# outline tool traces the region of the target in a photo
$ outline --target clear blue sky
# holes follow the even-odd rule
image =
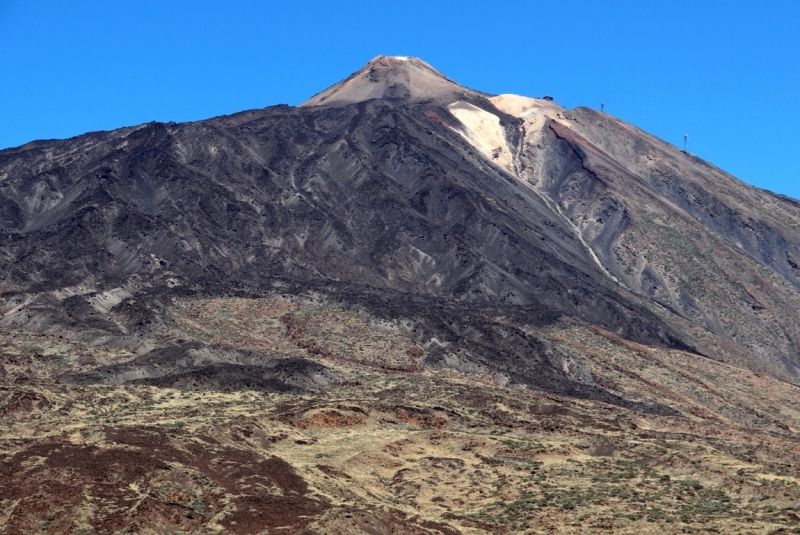
[[[0,0],[0,148],[20,145],[33,139],[65,137],[151,121],[188,121],[281,103],[296,104],[353,72],[378,54],[419,56],[461,84],[492,93],[510,92],[533,96],[551,94],[565,107],[606,105],[606,111],[680,146],[685,132],[690,135],[690,150],[749,183],[800,199],[800,1],[621,1],[537,0],[498,2],[415,0],[396,2],[247,1],[93,0],[68,1]]]

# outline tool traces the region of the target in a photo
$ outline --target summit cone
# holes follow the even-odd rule
[[[483,93],[466,88],[449,79],[423,60],[406,56],[377,56],[366,64],[363,68],[341,81],[319,93],[300,105],[300,107],[331,105],[341,106],[378,98],[396,98],[414,100],[440,100],[450,102],[470,96],[489,96]]]

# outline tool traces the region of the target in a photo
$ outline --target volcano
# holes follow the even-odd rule
[[[278,106],[192,123],[154,123],[57,141],[40,141],[0,152],[3,325],[74,337],[110,336],[127,348],[158,347],[164,308],[173,294],[263,296],[286,284],[295,292],[321,292],[348,306],[368,306],[374,313],[419,324],[419,343],[428,344],[431,337],[473,344],[447,317],[485,308],[535,324],[566,320],[599,326],[634,342],[684,349],[794,381],[797,373],[800,299],[800,212],[796,201],[748,186],[711,165],[609,115],[584,108],[566,110],[552,100],[509,95],[492,96],[460,86],[418,58],[379,56],[354,74],[296,107]],[[517,367],[472,345],[457,357],[433,349],[426,357],[427,366],[483,366],[527,385],[538,365],[521,358]],[[440,307],[444,331],[432,330],[427,313]],[[369,304],[387,298],[392,305]]]
[[[378,56],[372,60],[363,68],[342,81],[319,93],[300,105],[300,107],[319,106],[339,106],[361,102],[372,99],[435,100],[447,103],[469,96],[489,96],[466,88],[454,82],[420,59],[403,56]]]
[[[151,123],[62,140],[44,140],[0,151],[0,419],[0,523],[9,533],[52,532],[399,533],[562,533],[565,525],[619,533],[708,529],[724,532],[779,532],[797,524],[797,391],[800,375],[800,202],[743,183],[722,170],[613,116],[583,107],[567,110],[549,97],[491,95],[459,85],[419,58],[383,56],[296,107],[279,105],[191,123]]]

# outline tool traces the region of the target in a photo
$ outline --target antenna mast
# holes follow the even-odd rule
[[[684,152],[687,152],[688,154],[688,142],[689,136],[688,134],[684,134]]]
[[[603,102],[601,102],[601,113],[604,113],[605,103]]]

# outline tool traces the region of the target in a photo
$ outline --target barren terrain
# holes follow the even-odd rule
[[[299,107],[275,106],[192,123],[154,123],[0,150],[0,533],[454,534],[459,533],[800,533],[800,395],[800,202],[745,185],[712,165],[611,116],[585,108],[567,110],[548,97],[494,96],[460,86],[416,58],[382,56]]]
[[[800,405],[795,386],[743,369],[677,350],[658,349],[628,342],[606,331],[575,325],[546,331],[553,343],[626,398],[659,399],[681,413],[677,416],[650,415],[605,404],[497,385],[489,374],[424,369],[417,364],[421,352],[402,328],[332,306],[278,298],[181,300],[170,309],[170,333],[280,359],[307,359],[325,367],[336,380],[328,386],[287,391],[205,389],[189,385],[177,389],[133,384],[88,387],[63,382],[94,354],[109,354],[107,368],[135,360],[135,356],[109,348],[66,342],[57,337],[6,331],[2,336],[4,382],[0,411],[7,426],[2,442],[3,532],[229,532],[349,533],[574,533],[591,532],[636,533],[764,533],[798,527]]]

